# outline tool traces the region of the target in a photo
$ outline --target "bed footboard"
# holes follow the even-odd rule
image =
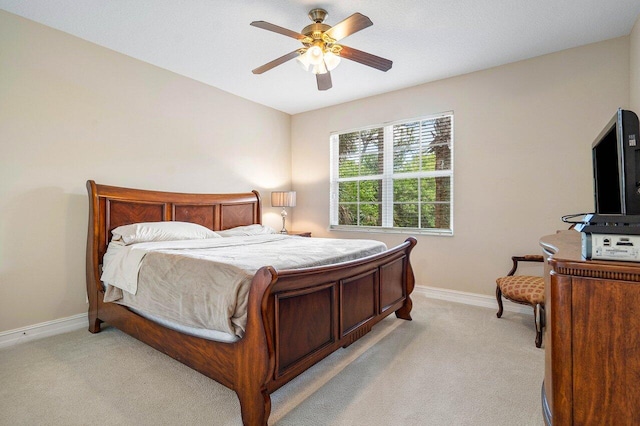
[[[245,348],[240,351],[237,376],[242,382],[235,389],[241,404],[243,423],[247,425],[266,425],[271,408],[270,394],[339,348],[348,346],[368,333],[375,324],[394,312],[398,318],[409,320],[412,306],[411,296],[415,283],[409,256],[417,241],[411,236],[402,244],[381,254],[358,260],[330,266],[295,270],[277,271],[270,267],[261,268],[254,277],[249,297],[247,335],[238,343]]]
[[[270,393],[339,348],[348,346],[369,332],[374,325],[395,311],[397,317],[411,321],[410,313],[412,305],[410,295],[414,287],[414,277],[409,258],[410,253],[417,241],[411,237],[402,244],[381,254],[358,260],[331,266],[296,270],[279,271],[269,292],[264,322],[273,345],[274,365],[273,376],[267,386]]]

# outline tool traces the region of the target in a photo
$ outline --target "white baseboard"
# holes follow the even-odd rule
[[[460,291],[424,286],[415,285],[414,291],[425,295],[426,297],[436,299],[471,305],[489,308],[493,309],[497,311],[498,307],[496,297]],[[521,313],[533,315],[533,308],[526,306],[517,304],[503,298],[503,305],[504,311]]]
[[[84,328],[88,328],[88,318],[86,312],[69,317],[45,322],[17,329],[6,331],[0,333],[0,349],[20,343],[45,337],[59,334]]]
[[[18,329],[6,331],[0,333],[0,349],[20,343],[36,339],[76,330],[84,328],[88,328],[88,321],[87,314],[83,313],[69,317],[41,323]],[[497,310],[497,303],[495,297],[484,295],[453,290],[424,286],[415,286],[414,292],[420,293],[430,298],[471,305],[489,308]],[[533,310],[529,307],[517,304],[503,299],[504,310],[507,311],[533,315]]]

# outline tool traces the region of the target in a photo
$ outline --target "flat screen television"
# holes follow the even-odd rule
[[[592,144],[592,154],[594,181],[595,213],[601,215],[640,215],[640,155],[639,122],[638,117],[633,111],[619,109],[614,116]]]

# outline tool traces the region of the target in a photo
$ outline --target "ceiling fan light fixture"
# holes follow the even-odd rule
[[[324,56],[322,48],[316,45],[314,45],[307,50],[306,55],[308,55],[308,59],[310,64],[317,65],[321,64],[323,62]]]
[[[328,72],[327,66],[325,65],[324,61],[317,64],[313,65],[312,72],[314,74],[324,74]]]
[[[310,65],[311,65],[308,58],[307,53],[307,51],[306,51],[302,53],[295,59],[298,63],[305,71],[309,71]]]
[[[324,57],[322,49],[318,46],[315,45],[308,48],[296,58],[303,68],[308,71],[311,66],[315,66],[323,62]]]
[[[324,52],[320,46],[315,45],[310,47],[296,58],[298,62],[305,71],[310,71],[314,74],[324,74],[334,69],[340,63],[340,58],[330,51]]]
[[[332,71],[334,69],[339,65],[341,58],[330,51],[329,51],[324,54],[324,62],[328,71]]]

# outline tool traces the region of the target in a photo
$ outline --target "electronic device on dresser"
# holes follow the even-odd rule
[[[586,215],[582,221],[575,228],[582,232],[582,254],[585,259],[601,259],[635,261],[640,261],[640,134],[638,117],[633,111],[619,109],[592,144],[592,153],[594,188],[595,213]]]
[[[632,111],[619,109],[614,116],[592,144],[592,155],[594,179],[595,210],[597,214],[608,215],[640,215],[640,156],[639,123],[638,116]]]

